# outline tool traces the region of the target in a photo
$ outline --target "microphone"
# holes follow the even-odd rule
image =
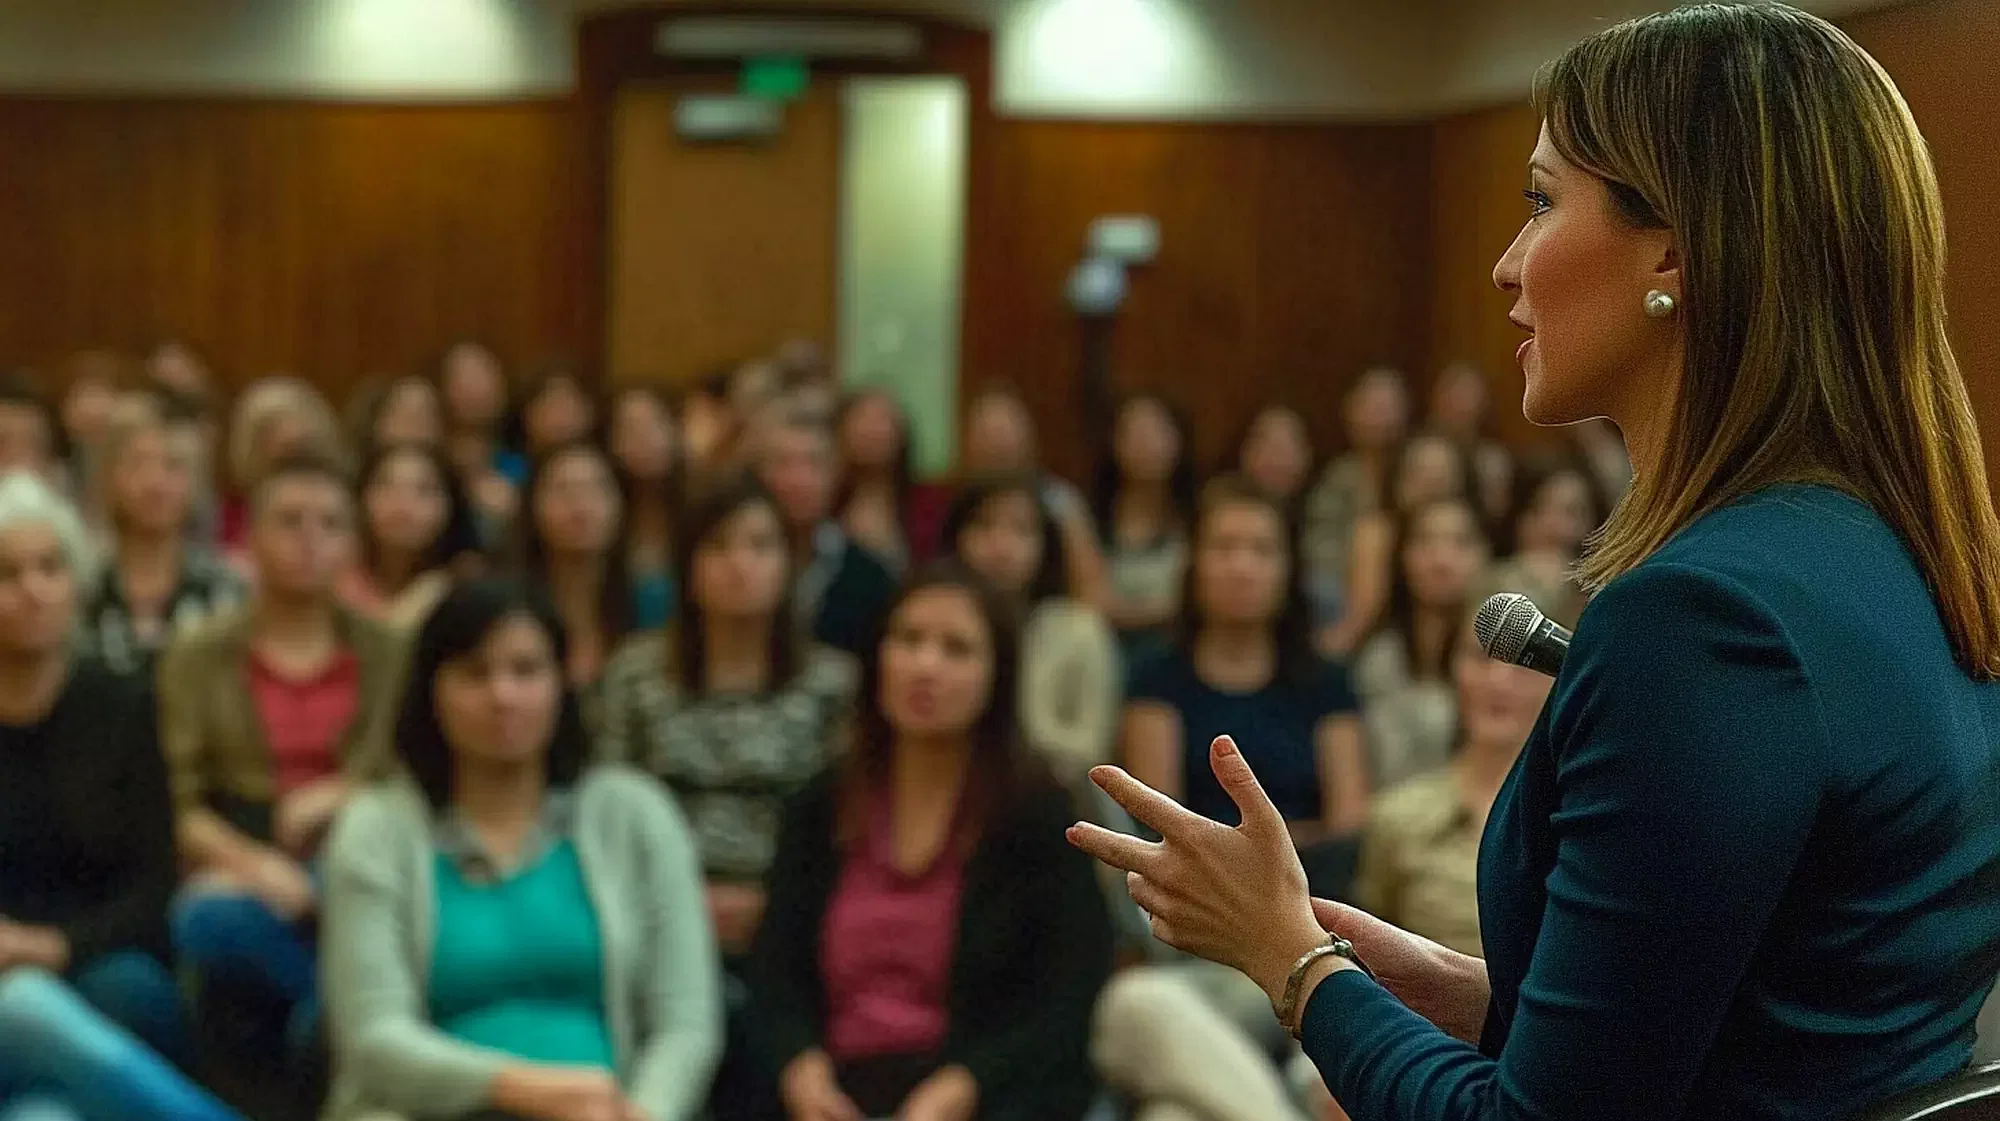
[[[1509,664],[1522,666],[1553,677],[1558,674],[1570,646],[1572,632],[1547,618],[1527,596],[1517,593],[1499,593],[1483,602],[1474,620],[1474,630],[1481,647],[1490,658]]]

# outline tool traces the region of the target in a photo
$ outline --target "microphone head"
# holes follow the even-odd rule
[[[1499,593],[1488,598],[1481,606],[1474,620],[1475,634],[1483,650],[1495,660],[1510,664],[1520,664],[1530,637],[1545,618],[1543,614],[1527,596],[1519,593]]]

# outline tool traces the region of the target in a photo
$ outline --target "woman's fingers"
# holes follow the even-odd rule
[[[1174,838],[1186,835],[1203,825],[1212,824],[1209,820],[1188,810],[1170,798],[1134,778],[1119,767],[1104,765],[1091,768],[1090,778],[1137,821],[1151,828],[1165,838]]]
[[[1153,856],[1161,847],[1158,843],[1110,830],[1088,822],[1079,822],[1068,829],[1067,836],[1071,843],[1087,854],[1113,867],[1129,872],[1135,872],[1151,864]]]
[[[1219,736],[1212,742],[1210,752],[1211,769],[1220,784],[1238,807],[1244,827],[1266,834],[1287,834],[1286,825],[1282,815],[1271,801],[1245,758],[1229,736]]]

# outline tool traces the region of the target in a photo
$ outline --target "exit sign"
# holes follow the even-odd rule
[[[741,72],[741,91],[747,96],[780,101],[795,100],[804,93],[809,82],[810,73],[808,63],[804,58],[795,56],[761,56],[747,59]]]

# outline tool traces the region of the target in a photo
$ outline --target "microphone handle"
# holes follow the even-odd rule
[[[1544,619],[1525,643],[1518,664],[1553,677],[1558,674],[1569,650],[1572,633],[1552,620]]]

